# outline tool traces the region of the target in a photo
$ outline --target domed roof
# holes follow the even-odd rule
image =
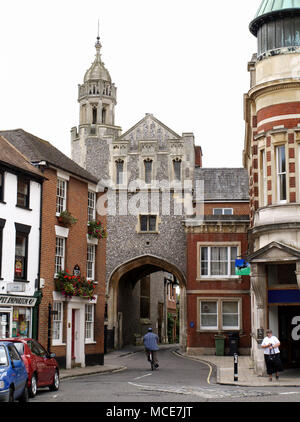
[[[259,26],[266,21],[272,19],[276,15],[282,15],[280,16],[291,14],[300,13],[300,0],[263,0],[254,19],[250,24],[250,30],[256,37]]]
[[[92,80],[103,80],[111,83],[111,79],[110,75],[108,71],[105,67],[103,62],[102,62],[100,53],[101,45],[98,37],[98,40],[95,46],[96,48],[96,56],[94,61],[90,68],[89,68],[85,74],[84,79],[84,83],[85,83]]]

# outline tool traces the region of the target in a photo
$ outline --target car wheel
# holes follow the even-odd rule
[[[56,369],[53,380],[53,385],[52,383],[49,387],[50,391],[57,391],[59,388],[60,382],[59,378],[59,374],[57,370]]]
[[[29,398],[29,394],[28,390],[27,381],[26,382],[26,386],[25,384],[24,390],[22,394],[19,399],[19,402],[28,402]]]
[[[32,399],[33,398],[36,396],[37,390],[37,382],[36,375],[33,375],[31,380],[31,384],[29,388],[29,395]]]

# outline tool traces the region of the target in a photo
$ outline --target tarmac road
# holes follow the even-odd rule
[[[107,403],[136,402],[167,402],[172,403],[195,402],[296,402],[300,403],[300,389],[294,387],[286,388],[270,386],[270,388],[264,387],[245,387],[216,385],[216,373],[215,369],[206,364],[178,356],[170,349],[159,350],[159,369],[152,372],[143,352],[139,352],[127,355],[119,355],[118,362],[122,365],[127,366],[126,370],[119,372],[84,376],[62,380],[59,391],[50,393],[48,389],[40,389],[36,398],[29,401],[33,402],[103,402]]]

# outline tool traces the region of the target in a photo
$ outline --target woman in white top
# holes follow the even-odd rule
[[[277,337],[273,336],[272,330],[267,330],[266,333],[267,335],[262,342],[261,346],[264,350],[264,354],[267,370],[269,377],[269,381],[272,381],[272,375],[275,371],[277,381],[279,378],[278,371],[282,371],[281,364],[279,346],[280,346],[280,342]]]

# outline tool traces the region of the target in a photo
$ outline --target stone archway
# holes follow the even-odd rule
[[[118,288],[120,280],[128,274],[132,275],[138,279],[146,275],[159,271],[165,271],[174,275],[179,282],[180,292],[180,346],[182,350],[186,351],[186,327],[187,321],[186,298],[186,277],[178,267],[166,260],[156,256],[150,255],[144,255],[132,259],[118,266],[111,274],[108,281],[106,293],[108,308],[108,328],[110,329],[115,328],[115,347],[121,347],[118,331],[119,324],[118,311]]]

